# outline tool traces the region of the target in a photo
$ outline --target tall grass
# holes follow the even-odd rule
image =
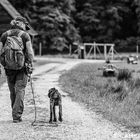
[[[122,66],[119,64],[122,69],[122,70],[118,76],[119,77],[113,77],[109,78],[109,77],[106,78],[102,76],[102,71],[97,71],[98,67],[101,67],[101,64],[83,64],[78,66],[64,74],[60,77],[60,82],[64,90],[69,93],[73,100],[80,102],[87,106],[89,108],[97,111],[100,112],[108,119],[115,122],[118,122],[127,126],[135,129],[137,127],[139,133],[140,123],[140,78],[134,78],[133,74],[134,75],[138,73],[131,74],[133,73],[130,74],[130,70],[125,70],[128,68],[124,68],[124,67],[123,63]]]
[[[132,78],[132,74],[129,69],[120,69],[117,76],[117,80],[121,81],[122,80],[126,80],[127,81],[131,79]]]

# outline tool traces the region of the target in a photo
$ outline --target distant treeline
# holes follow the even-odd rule
[[[90,42],[115,43],[115,49],[118,51],[136,51],[136,45],[140,45],[140,0],[27,0],[9,0],[19,12],[27,18],[30,22],[33,27],[39,34],[36,40],[36,47],[38,47],[40,41],[47,50],[56,49],[62,51],[70,45],[73,45],[74,42]]]

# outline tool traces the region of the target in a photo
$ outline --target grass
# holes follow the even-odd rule
[[[35,67],[47,64],[52,63],[61,63],[59,61],[55,61],[43,60],[35,60],[34,63],[34,67]]]
[[[131,79],[132,77],[132,72],[128,69],[125,68],[118,70],[117,79],[119,81],[126,80],[127,81]]]
[[[129,80],[120,80],[118,81],[116,77],[108,77],[106,78],[102,76],[102,72],[97,69],[103,65],[101,64],[82,64],[67,72],[60,77],[60,82],[63,88],[63,90],[69,93],[73,100],[84,104],[86,107],[98,112],[100,112],[106,118],[114,122],[120,123],[127,127],[136,132],[140,132],[140,85],[139,70],[140,64],[136,65],[128,64],[126,62],[122,62],[120,63],[116,63],[116,66],[122,69],[129,69],[129,71],[133,71],[132,76]]]

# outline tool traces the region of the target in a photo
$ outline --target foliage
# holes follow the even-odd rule
[[[133,130],[136,130],[140,119],[139,104],[140,106],[140,93],[139,95],[140,89],[140,79],[135,78],[133,72],[133,78],[128,81],[119,81],[115,78],[117,77],[106,78],[102,76],[102,72],[97,70],[102,64],[93,64],[89,63],[91,64],[81,64],[76,67],[73,69],[63,74],[60,78],[60,83],[62,87],[69,95],[74,100],[81,103],[91,110],[96,111],[98,112],[96,113],[101,113],[105,118],[115,122],[120,123],[126,126],[133,128]],[[123,70],[125,65],[125,69],[127,69],[132,70],[132,64],[131,66],[125,62],[126,63],[119,63],[119,67]],[[136,71],[139,70],[139,63],[137,66],[133,66],[135,70],[135,74],[137,74]]]
[[[136,79],[132,79],[129,81],[129,85],[131,89],[134,89],[135,87],[135,89],[140,87],[140,78],[134,78]]]
[[[81,35],[83,36],[83,41],[90,42],[96,41],[103,42],[111,42],[115,40],[117,39],[115,38],[122,39],[131,36],[133,36],[136,31],[136,25],[135,27],[136,19],[137,19],[135,14],[136,13],[132,11],[134,6],[133,6],[131,1],[126,1],[120,0],[122,1],[116,0],[117,1],[108,0],[110,1],[105,0],[101,0],[97,2],[96,0],[88,0],[82,3],[80,0],[76,0],[77,6],[77,15],[75,16],[75,20],[76,20],[81,31]],[[79,15],[80,13],[80,17]],[[80,22],[80,26],[79,24]],[[88,23],[88,27],[87,25]]]
[[[70,27],[72,26],[71,23],[71,19],[69,15],[70,9],[69,10],[69,11],[65,9],[61,9],[64,5],[62,5],[62,1],[58,1],[58,3],[55,3],[55,1],[37,1],[35,4],[33,11],[36,14],[34,18],[35,20],[34,25],[37,27],[35,28],[39,33],[40,37],[40,41],[42,41],[45,46],[53,48],[58,48],[59,50],[63,50],[63,48],[68,46],[70,42],[69,43],[70,37],[72,41],[73,39],[71,35],[69,38],[69,36],[71,32],[76,33],[76,32],[73,26],[73,32]],[[68,8],[69,4],[67,0],[67,3],[65,2],[65,8]],[[35,23],[43,23],[40,25]],[[60,7],[61,5],[62,7]],[[69,33],[68,31],[69,29]]]
[[[25,4],[29,6],[25,7],[17,5],[19,1],[15,1],[11,1],[15,7],[19,7],[18,6],[23,10],[21,11],[29,11],[25,13],[22,14],[29,19],[31,23],[35,30],[39,33],[39,38],[37,43],[42,42],[43,46],[48,48],[48,49],[52,48],[57,48],[57,49],[62,51],[65,47],[67,47],[75,41],[79,37],[78,32],[74,26],[73,25],[73,21],[71,16],[71,12],[75,10],[74,6],[73,5],[73,0],[56,0],[58,1],[52,0],[29,0],[31,1],[26,1]],[[25,2],[20,2],[23,4]]]
[[[139,39],[140,31],[140,0],[98,0],[100,1],[94,0],[85,0],[87,1],[81,0],[27,0],[29,1],[23,0],[9,0],[20,12],[20,13],[28,18],[32,25],[39,34],[39,38],[38,42],[42,42],[44,47],[51,48],[56,48],[59,50],[63,50],[66,46],[66,48],[71,44],[76,41],[85,42],[105,42],[112,43],[112,42],[116,44],[116,51],[136,51],[135,48],[137,44],[140,44],[140,37]]]
[[[131,79],[132,77],[132,73],[128,70],[130,69],[120,69],[117,75],[117,80],[119,81],[126,80],[127,81]]]

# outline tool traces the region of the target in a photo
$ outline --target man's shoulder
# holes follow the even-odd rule
[[[22,37],[29,38],[30,38],[29,34],[25,31],[21,31],[21,33]]]
[[[4,32],[3,31],[2,36],[4,36],[8,34],[8,32],[7,34],[8,30]]]
[[[17,33],[20,34],[24,36],[29,36],[29,35],[26,31],[19,29],[11,29],[5,32],[13,34]]]
[[[7,31],[6,31],[2,33],[0,37],[1,41],[6,39],[8,35]]]

